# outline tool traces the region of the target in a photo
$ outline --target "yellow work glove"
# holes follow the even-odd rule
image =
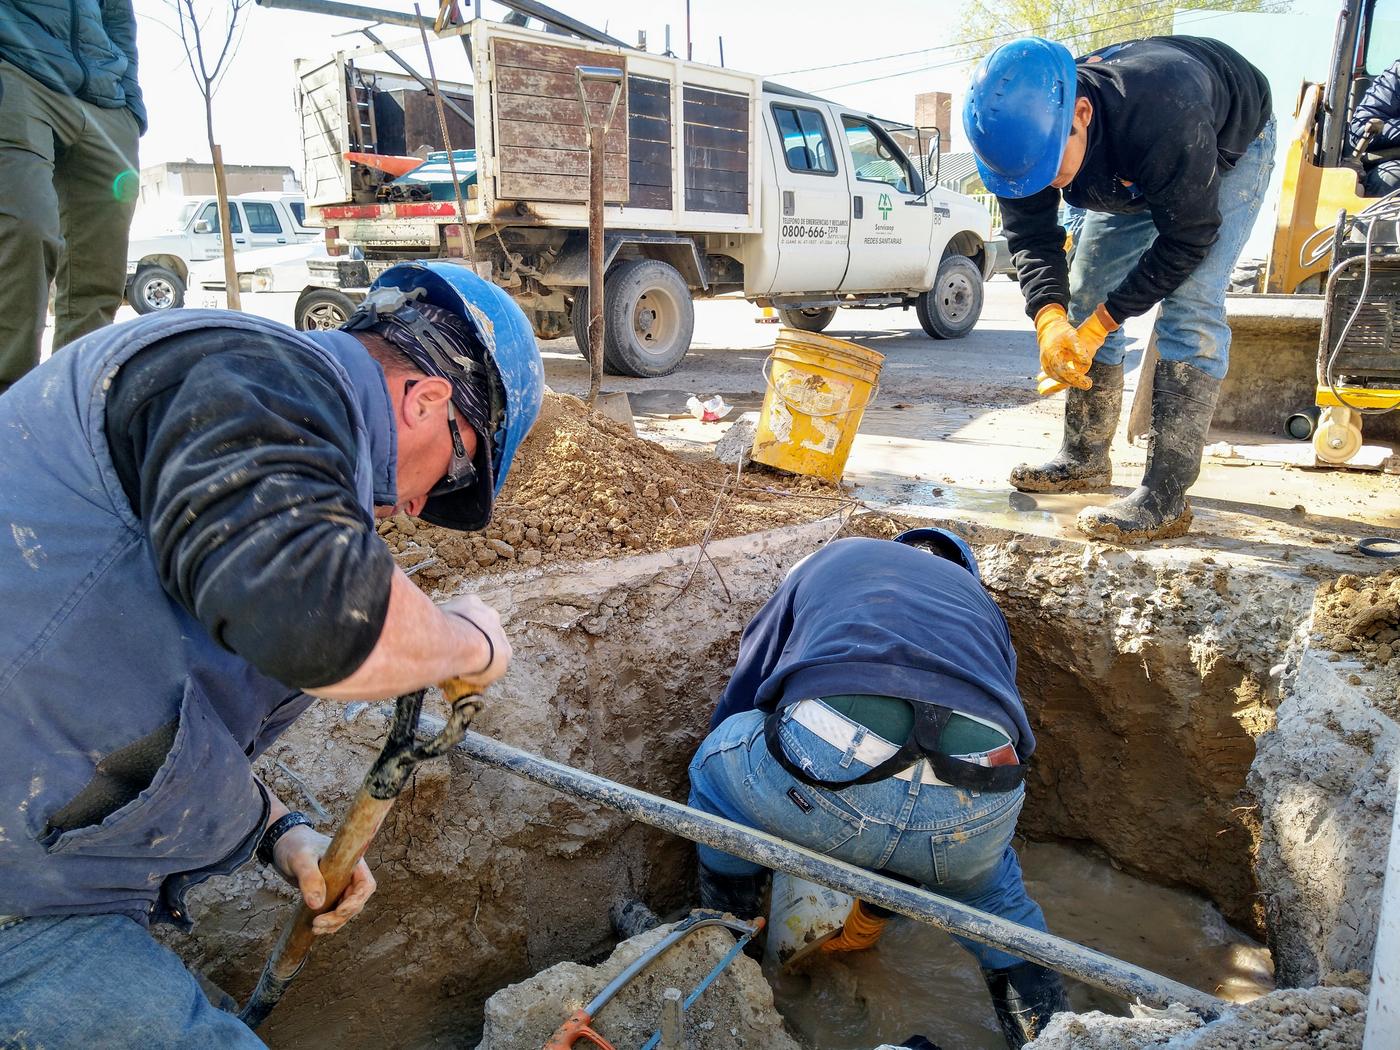
[[[822,951],[832,953],[864,950],[874,946],[880,937],[889,919],[875,916],[864,909],[861,901],[855,900],[840,932],[820,946]]]
[[[1094,356],[1102,346],[1108,335],[1117,330],[1120,326],[1109,315],[1104,305],[1100,304],[1091,316],[1078,326],[1076,334],[1081,349],[1091,363]]]
[[[1065,308],[1055,303],[1044,307],[1036,314],[1035,325],[1040,352],[1040,361],[1042,372],[1054,380],[1083,389],[1089,389],[1092,384],[1085,374],[1092,360],[1092,352],[1086,354],[1080,347],[1075,328],[1069,322]]]

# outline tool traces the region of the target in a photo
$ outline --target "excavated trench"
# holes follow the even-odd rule
[[[1260,547],[1129,551],[962,529],[977,546],[985,580],[1008,617],[1020,657],[1019,681],[1039,740],[1020,831],[1031,840],[1091,846],[1109,867],[1209,898],[1228,922],[1269,942],[1282,984],[1312,984],[1327,973],[1368,966],[1384,846],[1371,831],[1387,825],[1395,725],[1351,679],[1351,665],[1328,660],[1307,642],[1314,593],[1340,569],[1325,559]],[[563,960],[597,960],[615,944],[607,911],[618,898],[639,897],[659,914],[676,914],[693,901],[693,851],[686,842],[455,756],[420,770],[369,854],[380,888],[366,913],[341,934],[323,942],[262,1035],[275,1047],[472,1046],[481,1035],[487,997]],[[832,537],[827,520],[709,543],[709,561],[690,578],[698,552],[691,548],[468,578],[462,585],[500,608],[514,642],[516,661],[477,722],[478,730],[517,746],[671,798],[686,797],[686,768],[726,680],[743,626],[796,560]],[[262,776],[292,806],[333,818],[342,811],[385,731],[388,705],[320,703],[262,761]],[[238,999],[245,996],[291,902],[290,891],[254,866],[198,892],[196,933],[170,939],[183,956]],[[1065,860],[1046,877],[1083,882],[1077,906],[1088,912],[1115,884],[1079,873]],[[867,517],[847,527],[879,536],[892,530],[888,520]],[[560,1001],[560,1020],[579,1004]]]

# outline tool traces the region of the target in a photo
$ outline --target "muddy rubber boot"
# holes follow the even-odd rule
[[[1039,1036],[1054,1014],[1071,1010],[1060,975],[1034,963],[1023,963],[1012,968],[983,971],[983,977],[991,996],[997,1017],[1009,1050],[1018,1050]]]
[[[1078,514],[1077,528],[1093,538],[1123,543],[1178,537],[1187,533],[1193,517],[1186,493],[1199,475],[1203,448],[1222,382],[1186,363],[1158,361],[1154,373],[1151,441],[1143,481],[1133,493],[1104,507],[1087,509]]]
[[[763,914],[763,897],[769,875],[766,871],[754,875],[740,876],[725,875],[713,871],[702,864],[699,869],[700,908],[730,914],[742,920],[750,920]]]
[[[1042,493],[1076,492],[1106,489],[1111,485],[1112,471],[1109,449],[1120,415],[1123,387],[1123,364],[1109,365],[1095,361],[1087,373],[1094,386],[1086,391],[1071,386],[1066,393],[1063,443],[1059,453],[1049,461],[1039,466],[1021,464],[1010,473],[1010,483],[1020,491]]]

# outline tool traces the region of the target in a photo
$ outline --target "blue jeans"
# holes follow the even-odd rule
[[[106,1050],[165,1050],[169,1048],[258,1050],[266,1045],[233,1015],[213,1006],[197,981],[174,953],[157,943],[138,923],[124,916],[98,915],[22,919],[0,928],[0,1049],[19,1050],[42,1047],[100,1047]]]
[[[1231,274],[1254,226],[1274,166],[1275,123],[1272,119],[1232,170],[1220,177],[1219,202],[1221,221],[1218,239],[1198,266],[1177,289],[1163,300],[1155,327],[1157,351],[1162,360],[1185,362],[1219,380],[1227,373],[1231,333],[1224,307]],[[1123,215],[1086,211],[1074,246],[1070,270],[1070,320],[1079,325],[1125,279],[1158,234],[1149,212]],[[1126,351],[1126,337],[1121,327],[1107,338],[1094,359],[1109,364],[1122,364]]]
[[[764,713],[750,710],[731,716],[707,736],[690,765],[690,806],[760,829],[829,856],[870,869],[901,876],[962,903],[1042,931],[1047,928],[1040,907],[1026,894],[1016,853],[1011,844],[1025,790],[982,794],[924,782],[926,765],[920,762],[919,776],[907,782],[893,778],[836,792],[817,788],[796,780],[770,755],[763,736]],[[855,759],[845,760],[843,753],[801,725],[787,720],[779,731],[789,757],[821,779],[848,781],[871,768]],[[720,875],[756,875],[761,866],[700,845],[700,863]],[[958,937],[985,970],[1019,965],[1023,959]],[[807,805],[798,804],[789,792],[796,792]]]

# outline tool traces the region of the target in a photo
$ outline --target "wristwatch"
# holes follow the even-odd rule
[[[299,825],[314,826],[312,821],[303,812],[293,811],[282,816],[265,830],[258,844],[255,855],[263,865],[273,865],[273,849],[280,838],[294,827]]]

